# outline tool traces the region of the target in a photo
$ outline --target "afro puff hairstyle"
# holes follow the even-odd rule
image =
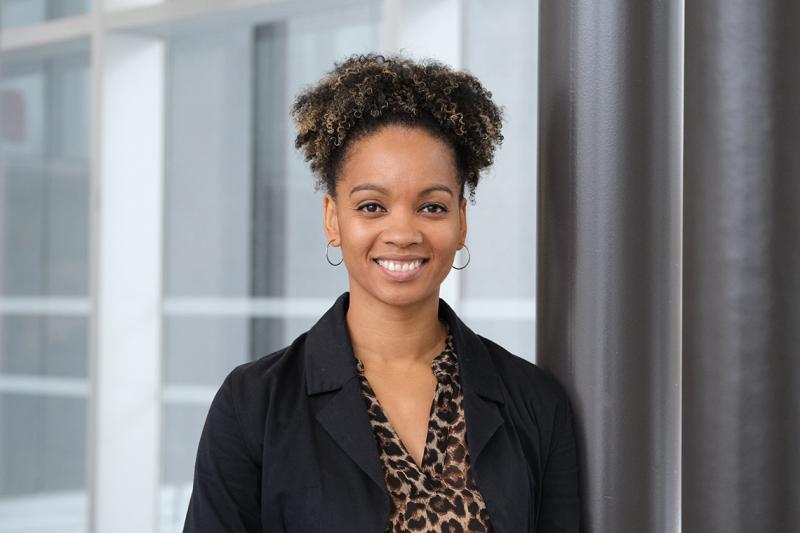
[[[466,184],[472,201],[482,170],[492,165],[496,148],[502,143],[502,109],[491,100],[491,93],[471,74],[454,70],[435,60],[414,61],[403,57],[367,54],[351,56],[340,62],[318,82],[299,94],[293,104],[291,113],[297,128],[295,147],[302,150],[316,178],[315,191],[323,188],[332,195],[336,195],[336,179],[344,156],[351,143],[390,123],[423,128],[452,147],[455,151],[462,197]]]

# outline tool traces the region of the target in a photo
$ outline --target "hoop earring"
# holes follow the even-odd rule
[[[467,251],[468,255],[468,259],[466,263],[462,266],[461,267],[457,267],[453,265],[451,268],[458,270],[461,270],[465,268],[469,263],[471,259],[471,254],[466,244],[464,242],[463,246]]]
[[[326,249],[325,256],[328,263],[333,266],[337,266],[341,264],[343,261],[343,255],[341,260],[337,263],[332,262],[328,254],[330,247],[330,246],[334,239],[331,239],[328,243]]]

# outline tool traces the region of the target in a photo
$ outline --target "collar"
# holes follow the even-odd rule
[[[358,375],[350,336],[346,321],[346,313],[349,306],[349,292],[343,292],[334,303],[309,331],[307,335],[305,360],[307,393],[310,395],[339,389],[348,381]],[[465,325],[447,303],[439,298],[438,316],[449,325],[460,367],[461,383],[464,392],[472,392],[499,403],[503,404],[503,395],[499,376],[489,353],[481,338]]]

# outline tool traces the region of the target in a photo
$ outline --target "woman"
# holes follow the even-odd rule
[[[490,165],[501,138],[501,112],[475,77],[434,62],[416,63],[405,58],[368,55],[348,58],[297,98],[292,111],[299,130],[296,141],[324,189],[323,214],[328,263],[346,266],[350,287],[314,326],[286,348],[232,370],[213,400],[199,445],[193,491],[185,526],[186,532],[381,532],[386,531],[577,532],[579,509],[575,444],[569,402],[552,376],[470,330],[438,295],[441,284],[453,266],[455,251],[467,245],[466,186],[472,200],[481,170]],[[341,259],[330,257],[335,247],[341,247]]]

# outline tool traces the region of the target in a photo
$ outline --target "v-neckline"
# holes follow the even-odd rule
[[[445,345],[444,349],[440,351],[432,361],[431,366],[436,381],[434,394],[429,411],[426,429],[426,436],[420,465],[417,464],[405,443],[399,435],[390,419],[384,410],[372,386],[363,371],[363,364],[358,359],[358,364],[361,368],[360,375],[367,385],[370,393],[374,399],[376,408],[380,411],[380,415],[387,421],[387,426],[392,435],[393,439],[398,443],[403,453],[405,461],[413,466],[419,473],[427,476],[426,469],[426,465],[429,466],[426,460],[430,454],[429,451],[432,441],[433,433],[431,426],[438,405],[442,384],[433,368],[433,361],[441,357],[447,350],[450,344],[450,332],[448,328],[445,340]]]
[[[429,447],[430,449],[433,434],[431,428],[440,393],[441,385],[437,378],[433,399],[429,411],[426,429],[426,436],[421,459],[421,464],[417,464],[405,443],[399,435],[396,430],[390,419],[384,410],[371,385],[369,385],[370,391],[374,398],[376,407],[380,410],[380,414],[387,420],[387,425],[393,437],[397,442],[401,448],[408,463],[417,469],[419,473],[426,475],[426,468],[427,463],[426,459],[429,455]]]

